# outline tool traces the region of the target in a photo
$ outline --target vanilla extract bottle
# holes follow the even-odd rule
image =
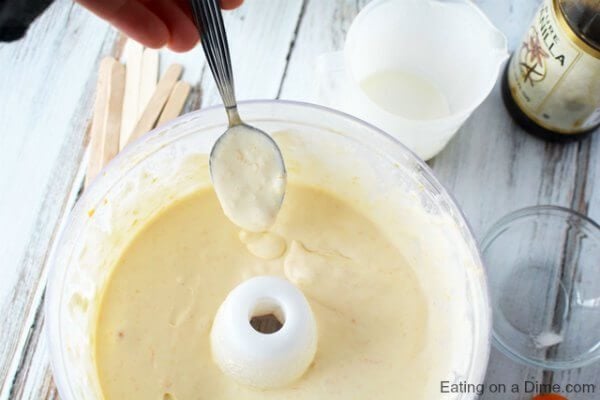
[[[546,139],[563,141],[581,138],[594,131],[600,126],[600,0],[544,0],[522,41],[517,47],[505,69],[502,85],[502,92],[505,105],[514,120],[528,132]]]

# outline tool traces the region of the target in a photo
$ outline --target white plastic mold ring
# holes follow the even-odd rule
[[[301,291],[290,282],[282,278],[270,276],[258,276],[250,279],[240,284],[230,292],[216,314],[211,332],[211,346],[214,360],[223,372],[239,383],[263,389],[282,387],[288,385],[302,376],[313,361],[317,345],[317,326],[310,306]],[[274,315],[282,325],[280,329],[272,333],[263,333],[256,330],[251,324],[251,318],[270,314]]]

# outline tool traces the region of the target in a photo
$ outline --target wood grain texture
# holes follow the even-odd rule
[[[153,128],[159,117],[167,101],[172,90],[182,73],[182,66],[179,64],[171,64],[158,83],[154,92],[136,124],[129,138],[129,143],[134,141],[144,134],[148,132]]]
[[[225,21],[228,31],[235,83],[236,95],[238,100],[276,97],[285,71],[290,51],[293,47],[296,27],[299,22],[304,4],[302,0],[273,1],[263,0],[252,0],[238,10],[225,14]],[[209,70],[204,70],[200,83],[203,93],[201,107],[222,103]]]
[[[316,75],[316,60],[318,56],[327,53],[342,50],[346,33],[353,19],[363,6],[367,4],[370,0],[346,1],[326,1],[310,0],[306,4],[302,20],[298,27],[296,39],[289,58],[289,62],[286,68],[286,74],[278,94],[278,98],[305,101],[312,101],[316,93],[316,83],[318,79]]]
[[[0,327],[0,399],[58,399],[48,368],[47,345],[43,330],[43,302],[46,274],[44,264],[52,244],[81,188],[85,170],[87,141],[84,133],[91,115],[95,78],[100,57],[110,54],[118,56],[117,34],[103,23],[67,0],[59,0],[36,23],[26,39],[19,43],[0,45],[0,81],[0,99],[6,93],[18,93],[0,108],[0,119],[8,125],[0,133],[0,287],[0,314],[11,316]],[[498,217],[515,209],[536,204],[553,204],[573,207],[600,221],[600,135],[579,143],[566,145],[547,144],[525,134],[507,117],[497,87],[444,151],[430,163],[436,174],[460,204],[479,238]],[[314,60],[322,53],[340,49],[351,20],[367,0],[288,0],[284,1],[252,0],[239,9],[225,14],[233,59],[238,99],[267,98],[309,99],[314,81]],[[600,364],[557,374],[519,365],[493,349],[487,376],[487,383],[521,383],[524,379],[565,383],[600,383]],[[184,55],[162,49],[160,63],[162,74],[173,62],[184,65],[183,79],[193,85],[184,109],[188,111],[221,102],[199,46]],[[538,5],[539,0],[475,1],[508,36],[513,49]],[[495,395],[486,393],[483,400],[530,400],[531,394]],[[596,397],[582,394],[569,396],[570,400],[589,400]]]
[[[164,123],[169,121],[179,116],[184,107],[191,88],[188,83],[183,81],[178,81],[174,86],[165,105],[164,109],[163,109],[156,125],[159,126]]]
[[[125,83],[125,67],[112,57],[105,57],[100,63],[93,115],[90,133],[90,155],[86,177],[86,186],[94,179],[105,165],[119,152],[120,130],[123,105],[123,98]]]
[[[143,46],[137,42],[131,39],[127,39],[123,53],[123,61],[126,66],[126,82],[123,106],[122,119],[120,137],[120,149],[122,149],[127,143],[143,109],[140,105],[142,72]]]
[[[145,48],[142,56],[141,71],[139,95],[138,116],[142,116],[141,115],[147,106],[156,88],[157,84],[159,68],[159,51],[154,49]]]
[[[4,125],[0,137],[0,249],[2,264],[0,275],[0,314],[6,317],[0,327],[0,398],[7,398],[32,326],[31,322],[38,307],[43,289],[39,281],[44,278],[43,267],[49,243],[53,237],[58,219],[65,209],[65,200],[86,143],[85,132],[92,104],[96,71],[100,57],[113,50],[117,36],[115,32],[71,2],[64,0],[55,3],[34,25],[22,41],[8,44],[0,44],[0,89],[3,102],[0,115]]]
[[[98,70],[97,82],[95,92],[94,106],[90,131],[90,152],[94,155],[89,159],[86,177],[86,181],[89,182],[95,177],[102,167],[104,144],[103,132],[108,105],[107,101],[109,94],[109,82],[112,71],[112,66],[118,62],[112,57],[106,57],[101,60]]]

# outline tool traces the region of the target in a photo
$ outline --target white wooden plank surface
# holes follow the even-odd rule
[[[295,29],[301,15],[303,0],[274,1],[264,0],[250,0],[240,10],[228,14],[225,22],[228,28],[228,34],[232,37],[229,41],[235,80],[236,97],[240,100],[263,98],[275,98],[278,93],[287,62],[288,53],[293,43]],[[206,106],[221,103],[213,79],[208,70],[205,70],[200,84],[204,91],[201,105]]]
[[[594,152],[591,139],[571,144],[551,144],[529,136],[513,123],[505,109],[497,86],[492,94],[468,121],[446,149],[430,163],[444,185],[451,190],[473,228],[477,237],[481,238],[492,223],[507,213],[523,207],[540,204],[550,204],[572,208],[584,213],[594,210],[590,216],[600,218],[600,193],[595,193],[594,175],[598,176],[600,152],[596,143]],[[564,385],[568,383],[591,383],[600,384],[600,365],[596,364],[572,371],[554,374],[530,367],[519,365],[494,349],[486,377],[487,383],[512,383],[527,380],[547,383],[554,382]],[[507,34],[511,51],[519,43],[540,2],[536,0],[499,2],[494,0],[479,0],[478,4],[501,30]],[[589,394],[569,394],[569,400],[592,399]],[[507,399],[507,394],[485,394],[482,399]],[[530,399],[532,394],[522,393],[518,395],[510,395],[510,399]]]
[[[64,208],[65,200],[84,147],[85,137],[85,124],[91,105],[91,96],[94,85],[92,75],[97,67],[99,53],[112,50],[116,36],[105,24],[90,16],[67,0],[62,0],[53,5],[21,43],[0,44],[0,86],[1,94],[0,119],[4,122],[0,139],[0,242],[0,258],[2,262],[0,272],[0,315],[4,316],[0,329],[0,396],[6,398],[33,320],[31,311],[35,312],[42,292],[43,262],[58,219]]]
[[[299,26],[296,40],[288,64],[285,78],[278,97],[284,99],[307,101],[313,100],[316,91],[316,60],[319,55],[343,49],[346,32],[353,19],[363,6],[369,2],[368,0],[346,1],[312,1],[307,2],[302,20]]]
[[[11,101],[0,104],[0,120],[6,121],[0,133],[0,244],[0,315],[11,315],[0,327],[0,399],[35,399],[58,398],[49,373],[47,349],[43,329],[42,305],[46,271],[44,264],[57,224],[68,212],[84,177],[80,165],[86,146],[85,132],[93,101],[93,90],[99,57],[110,54],[117,55],[120,47],[115,32],[100,21],[67,0],[59,0],[34,26],[23,42],[0,45],[0,96],[4,100],[11,93]],[[472,116],[446,150],[431,162],[433,170],[461,204],[478,237],[501,215],[524,206],[546,203],[573,207],[600,221],[600,184],[594,184],[600,177],[600,140],[597,136],[577,144],[563,145],[547,144],[524,134],[511,121],[505,111],[497,88]],[[308,99],[314,80],[314,60],[320,54],[342,48],[345,33],[354,16],[368,0],[247,0],[243,7],[225,15],[233,58],[237,92],[239,99],[269,98]],[[600,383],[600,365],[596,365],[563,373],[551,374],[516,364],[497,351],[493,351],[487,377],[488,383],[510,383],[530,379],[568,383]],[[161,73],[174,61],[185,66],[183,78],[193,85],[186,111],[220,102],[200,48],[185,54],[161,51]],[[540,0],[477,0],[478,4],[507,35],[512,47],[516,44]],[[531,395],[486,395],[484,399],[530,399]],[[575,395],[570,400],[591,399],[590,395]]]

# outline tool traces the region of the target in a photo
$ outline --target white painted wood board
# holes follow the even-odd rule
[[[35,25],[24,41],[0,45],[0,100],[10,93],[12,101],[0,101],[0,120],[5,121],[0,133],[0,314],[8,317],[0,326],[0,399],[36,399],[57,398],[48,367],[47,344],[43,335],[43,299],[46,271],[44,264],[59,223],[68,213],[83,178],[81,163],[85,165],[86,129],[91,114],[98,61],[102,56],[119,53],[118,36],[111,28],[68,0],[58,0]],[[525,134],[507,117],[497,87],[444,151],[430,163],[436,174],[460,204],[478,237],[501,215],[521,207],[537,204],[555,204],[575,208],[600,221],[600,139],[596,136],[577,144],[563,145],[548,144]],[[341,49],[345,34],[352,19],[366,0],[246,0],[246,5],[225,15],[233,57],[237,94],[240,99],[265,98],[308,99],[314,75],[314,60],[320,54]],[[183,78],[193,86],[185,110],[191,110],[220,102],[200,47],[185,54],[161,51],[161,73],[173,62],[184,64]],[[488,383],[534,379],[567,383],[600,382],[599,364],[567,372],[552,374],[517,364],[493,350],[487,377]],[[506,34],[513,49],[538,5],[538,0],[475,1]],[[574,395],[569,400],[590,400],[589,395]],[[483,399],[508,399],[504,396],[486,394]],[[510,399],[530,399],[530,395],[521,394]]]

